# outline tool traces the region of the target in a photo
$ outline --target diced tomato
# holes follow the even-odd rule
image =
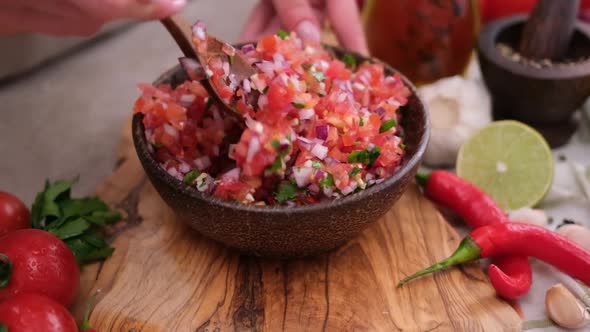
[[[333,79],[348,80],[352,76],[352,72],[346,68],[345,64],[341,61],[337,60],[332,60],[334,61],[331,61],[328,70],[327,68],[326,74],[329,78]]]

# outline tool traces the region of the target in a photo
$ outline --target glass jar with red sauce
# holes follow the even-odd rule
[[[476,0],[370,0],[365,4],[363,12],[364,26],[371,55],[388,63],[410,78],[414,83],[419,84],[432,82],[438,79],[463,73],[469,63],[479,27],[478,5]]]

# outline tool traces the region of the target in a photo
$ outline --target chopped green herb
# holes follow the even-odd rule
[[[315,169],[321,169],[322,165],[321,162],[317,161],[318,160],[313,160],[312,163],[312,167]]]
[[[354,167],[351,172],[350,174],[350,178],[352,178],[356,175],[361,171],[358,167]]]
[[[325,74],[323,72],[311,71],[310,70],[310,74],[320,82],[323,82],[325,79]]]
[[[334,186],[334,179],[332,175],[333,174],[328,173],[327,176],[320,180],[319,183],[320,187],[330,187]]]
[[[183,179],[183,182],[187,184],[192,185],[195,180],[201,175],[201,172],[199,170],[193,169],[195,170],[192,170],[185,175]]]
[[[353,55],[349,54],[345,54],[343,58],[342,59],[344,63],[345,63],[347,68],[354,70],[356,67],[357,63],[356,59]]]
[[[282,30],[279,30],[276,34],[277,36],[283,40],[286,38],[290,35],[290,33]]]
[[[280,142],[277,140],[271,140],[270,143],[271,145],[275,150],[279,150],[280,148]]]
[[[269,166],[266,168],[272,173],[274,173],[282,169],[283,167],[283,157],[280,155],[278,155],[275,159],[275,161]]]
[[[399,146],[402,150],[405,150],[406,149],[406,145],[404,143],[400,143]]]
[[[348,159],[350,163],[362,163],[370,167],[371,167],[376,160],[380,155],[380,151],[379,147],[374,147],[371,151],[367,150],[360,150],[354,151],[349,154]]]
[[[205,111],[208,111],[211,107],[213,105],[214,101],[212,97],[208,97],[205,107]]]
[[[359,118],[359,126],[362,126],[360,127],[364,126],[364,120],[360,115]]]
[[[267,86],[263,89],[262,93],[265,94],[268,92],[269,88],[269,86]]]
[[[278,192],[276,193],[275,197],[279,203],[282,203],[291,199],[293,199],[298,188],[295,184],[289,183],[285,183],[287,184],[282,184],[279,188]]]
[[[306,64],[302,64],[302,68],[306,70],[312,69],[310,68],[314,65],[310,63],[304,63]]]
[[[297,103],[293,102],[292,104],[295,108],[300,109],[306,108],[305,107],[306,105],[302,103]]]
[[[382,123],[379,129],[380,134],[381,133],[385,132],[394,127],[398,124],[397,123],[395,119],[391,119]]]

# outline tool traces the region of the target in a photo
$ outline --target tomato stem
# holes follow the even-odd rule
[[[481,248],[469,237],[462,240],[456,251],[449,257],[435,264],[412,275],[401,280],[397,286],[400,287],[412,280],[421,276],[435,272],[443,269],[449,267],[473,261],[481,258]]]
[[[9,332],[8,327],[2,323],[0,321],[0,332]]]
[[[0,253],[0,288],[4,288],[7,287],[9,283],[13,265],[8,256],[5,255]],[[4,332],[1,330],[0,328],[0,332]]]

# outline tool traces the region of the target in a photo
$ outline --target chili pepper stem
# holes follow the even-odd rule
[[[427,183],[428,179],[430,175],[425,173],[417,172],[415,176],[415,179],[418,185],[422,186],[420,187],[425,187]]]
[[[0,253],[0,288],[4,288],[8,286],[9,283],[13,265],[8,256],[5,255]]]
[[[92,330],[91,326],[89,322],[89,317],[92,310],[95,304],[97,296],[100,291],[98,289],[88,300],[83,319],[82,327],[81,331]]]
[[[480,254],[481,250],[479,246],[469,237],[462,240],[456,251],[449,257],[431,266],[401,280],[397,287],[401,287],[412,280],[424,275],[432,273],[443,269],[449,267],[473,261],[481,258]]]

